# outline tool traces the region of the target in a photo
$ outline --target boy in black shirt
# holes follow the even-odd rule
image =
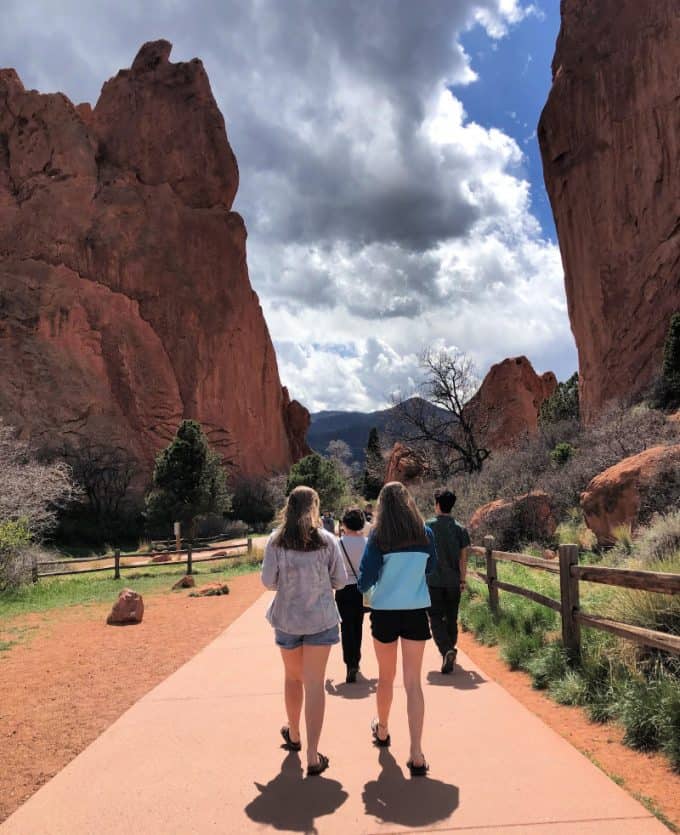
[[[452,491],[445,489],[435,493],[435,507],[436,517],[427,521],[434,534],[437,553],[437,567],[427,577],[431,601],[429,613],[432,634],[443,659],[441,672],[445,674],[451,673],[455,663],[457,652],[456,646],[458,634],[457,620],[461,592],[465,586],[467,563],[467,548],[470,544],[468,531],[452,517],[451,513],[457,498]]]

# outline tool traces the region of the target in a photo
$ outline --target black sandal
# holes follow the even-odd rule
[[[420,765],[415,765],[411,759],[406,763],[412,777],[421,776],[426,776],[429,770],[429,765],[425,762]]]
[[[315,765],[307,765],[307,776],[317,776],[321,774],[328,768],[329,764],[329,758],[319,752],[318,753],[318,763]]]
[[[297,752],[301,751],[301,741],[294,742],[290,736],[290,731],[288,726],[285,726],[280,729],[281,736],[283,737],[287,750]]]
[[[389,733],[385,739],[380,738],[378,734],[379,724],[378,719],[374,719],[371,724],[371,728],[373,740],[373,744],[378,747],[389,747],[391,743],[391,738]]]

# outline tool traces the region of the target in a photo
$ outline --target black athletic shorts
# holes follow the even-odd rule
[[[412,640],[429,640],[431,636],[427,609],[416,609],[412,610],[370,610],[371,631],[373,638],[382,643],[392,643],[400,637]]]

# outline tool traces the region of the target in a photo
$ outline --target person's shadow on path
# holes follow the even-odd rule
[[[439,821],[447,820],[459,805],[459,787],[428,777],[417,777],[407,779],[388,748],[381,748],[379,756],[379,760],[382,770],[377,780],[369,782],[365,785],[362,795],[366,813],[382,821],[409,827],[419,827],[433,824]]]
[[[305,833],[311,835],[318,832],[315,823],[316,819],[333,813],[346,801],[348,794],[338,781],[327,779],[323,776],[303,779],[303,771],[299,753],[289,752],[283,761],[280,773],[265,785],[254,783],[259,793],[244,809],[248,817],[255,822],[265,824],[279,830]]]
[[[327,694],[331,696],[339,696],[346,699],[357,699],[366,698],[376,692],[377,686],[377,679],[367,679],[360,673],[355,683],[342,683],[336,684],[333,679],[326,679],[325,688]]]
[[[436,686],[446,686],[460,690],[472,690],[476,689],[481,685],[488,681],[474,670],[467,670],[459,665],[456,666],[451,674],[443,674],[438,671],[429,671],[426,676],[428,684]]]

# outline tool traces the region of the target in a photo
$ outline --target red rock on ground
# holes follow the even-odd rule
[[[191,592],[189,596],[194,597],[204,597],[225,595],[229,594],[229,584],[216,582],[215,583],[211,583],[198,587],[195,591]]]
[[[425,466],[418,454],[400,442],[396,442],[390,454],[386,468],[385,483],[393,481],[398,481],[405,484],[410,484],[419,480],[425,475]]]
[[[185,588],[193,588],[195,585],[195,578],[191,575],[185,575],[172,586],[172,589],[175,590]]]
[[[557,379],[551,371],[538,376],[528,358],[521,356],[507,359],[492,366],[483,381],[481,387],[465,408],[469,412],[474,411],[483,430],[483,440],[492,450],[511,446],[525,434],[535,434],[538,426],[538,417],[541,405],[557,388]]]
[[[63,95],[25,90],[14,69],[0,71],[0,416],[39,447],[60,448],[64,440],[94,442],[127,450],[140,465],[137,487],[146,486],[155,454],[170,441],[183,417],[198,419],[217,450],[233,458],[245,476],[284,470],[307,450],[305,435],[309,414],[281,388],[274,350],[258,300],[250,285],[246,260],[246,232],[242,217],[230,210],[238,184],[238,168],[202,62],[170,63],[170,43],[160,41],[144,45],[131,67],[106,83],[94,110],[83,104],[76,107]]]
[[[554,213],[564,268],[569,315],[579,354],[581,415],[592,423],[607,402],[643,392],[661,368],[663,346],[671,315],[677,311],[680,294],[680,166],[680,109],[678,105],[678,66],[680,62],[680,18],[677,0],[561,0],[562,24],[552,65],[553,84],[538,127],[545,181]]]
[[[539,541],[550,541],[556,532],[557,524],[549,494],[541,491],[534,491],[508,499],[500,499],[487,503],[476,510],[469,520],[468,529],[475,542],[480,543],[483,536],[492,535],[496,538],[496,548],[507,549],[515,546],[519,540],[532,539]]]
[[[630,526],[634,529],[640,520],[641,510],[649,512],[645,505],[663,503],[663,491],[673,491],[667,495],[675,496],[675,503],[680,497],[680,444],[668,446],[660,445],[626,458],[594,477],[581,495],[580,501],[587,526],[596,534],[599,545],[611,545],[616,541],[615,530],[621,526]]]
[[[131,589],[127,588],[121,591],[107,619],[107,623],[111,625],[115,625],[135,623],[141,623],[144,612],[144,605],[142,596]]]

